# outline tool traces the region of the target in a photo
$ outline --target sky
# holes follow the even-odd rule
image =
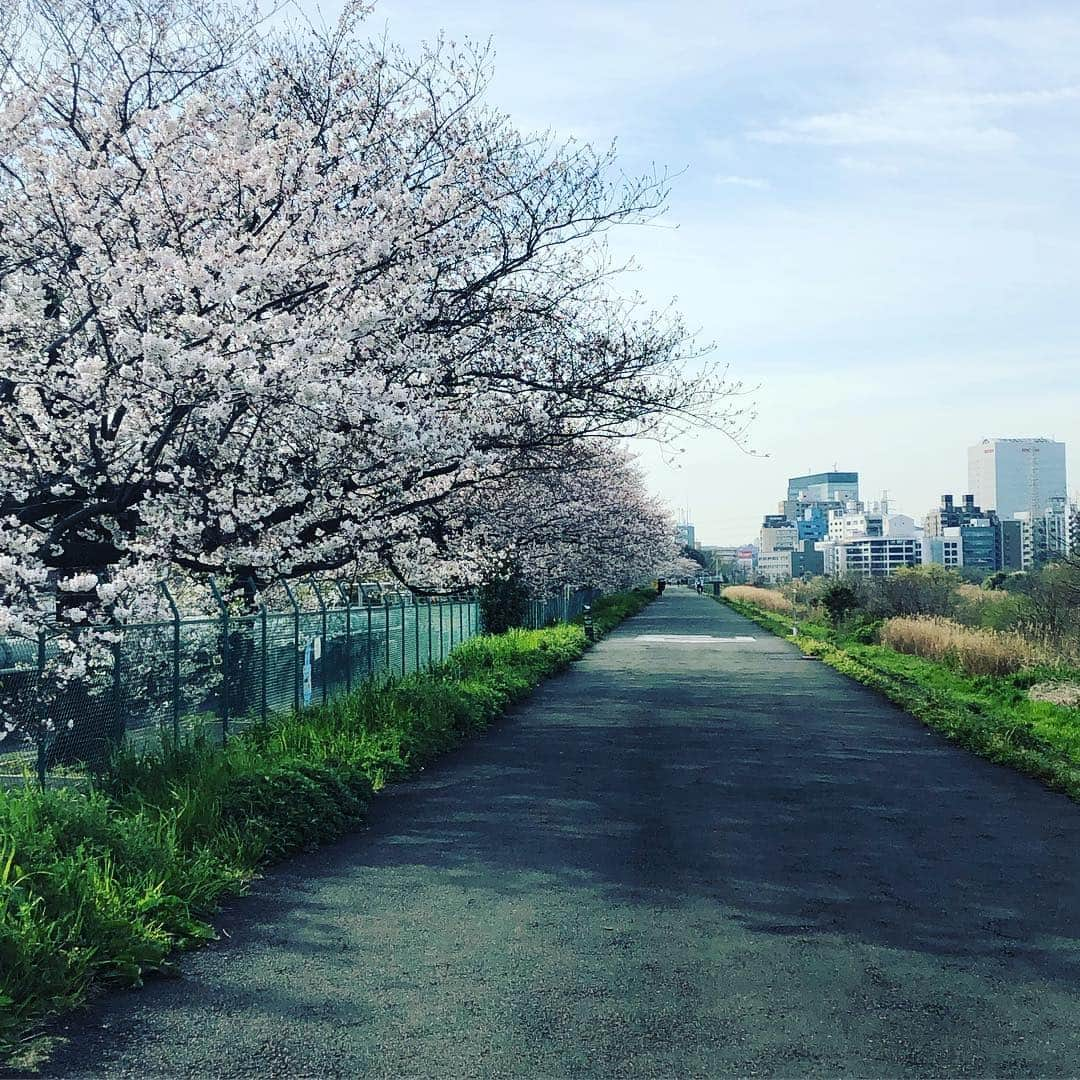
[[[488,97],[524,130],[546,130],[603,145],[617,139],[620,167],[632,174],[658,167],[675,173],[667,214],[655,225],[621,228],[611,242],[616,256],[637,263],[620,286],[662,307],[673,299],[712,357],[744,384],[756,417],[741,445],[717,431],[698,431],[672,447],[640,446],[649,485],[677,510],[687,506],[701,543],[747,542],[784,495],[787,476],[837,467],[859,471],[865,499],[887,491],[893,508],[920,519],[945,492],[967,491],[966,448],[983,437],[1046,435],[1069,444],[1069,490],[1080,489],[1080,70],[1080,4],[946,0],[671,0],[661,3],[550,0],[542,6],[513,0],[378,0],[368,27],[406,45],[437,35],[493,42],[496,64]],[[319,9],[329,19],[339,8],[330,0]]]

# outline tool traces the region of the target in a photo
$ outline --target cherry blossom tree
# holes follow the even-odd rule
[[[413,57],[362,38],[363,5],[353,5],[331,31],[268,32],[252,9],[204,0],[15,0],[0,22],[0,635],[34,635],[54,617],[71,626],[105,627],[162,613],[159,581],[168,574],[214,575],[239,602],[249,602],[272,581],[375,564],[399,570],[456,547],[450,574],[480,573],[490,543],[515,552],[531,582],[625,580],[658,534],[658,519],[604,443],[640,433],[658,438],[703,421],[733,432],[742,422],[735,385],[701,364],[675,312],[650,312],[614,293],[603,238],[609,227],[649,219],[665,202],[665,179],[613,180],[612,153],[522,134],[485,102],[486,54],[437,42]],[[68,642],[67,670],[82,673],[77,644]]]
[[[7,29],[0,120],[0,348],[6,629],[23,629],[47,570],[57,570],[78,602],[66,607],[70,619],[89,605],[123,618],[165,566],[219,574],[236,583],[338,568],[411,534],[417,513],[483,479],[507,453],[700,418],[717,388],[680,377],[686,338],[676,320],[635,315],[602,289],[608,271],[591,241],[612,223],[641,218],[663,201],[662,184],[652,179],[612,188],[607,155],[523,137],[480,101],[484,70],[476,58],[438,46],[413,63],[358,42],[351,13],[329,38],[253,40],[245,13],[164,0],[34,0]]]

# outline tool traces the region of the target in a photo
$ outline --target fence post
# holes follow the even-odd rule
[[[309,575],[309,581],[316,595],[321,610],[321,625],[320,668],[322,687],[322,702],[325,706],[327,699],[327,666],[327,608],[317,581],[313,575]]]
[[[414,657],[415,663],[414,668],[415,672],[419,673],[421,666],[420,658],[419,623],[419,619],[418,606],[414,595],[413,602],[414,624]]]
[[[428,668],[433,667],[433,651],[432,632],[433,628],[432,621],[432,598],[430,594],[426,597],[427,607],[427,616],[428,630],[427,634],[428,652]]]
[[[118,746],[122,739],[126,728],[126,721],[123,715],[122,672],[123,631],[117,627],[117,639],[114,643],[112,651],[113,657],[113,708],[114,712],[111,735]]]
[[[262,723],[265,724],[268,718],[267,684],[268,680],[267,670],[268,666],[268,615],[265,601],[261,597],[255,580],[251,577],[250,582],[253,596],[260,595],[259,611],[261,646],[260,671],[260,715]]]
[[[440,664],[445,658],[445,644],[443,624],[444,619],[443,612],[444,607],[441,595],[439,601],[439,609],[440,613],[439,620],[440,642]]]
[[[388,594],[383,601],[385,633],[385,669],[387,678],[389,678],[391,670],[390,663],[390,626],[389,617],[390,603]]]
[[[181,623],[179,609],[171,592],[168,587],[167,580],[163,580],[160,586],[172,612],[173,620],[172,695],[173,704],[172,717],[172,725],[174,746],[178,745],[179,741],[180,692],[180,663]]]
[[[46,632],[43,627],[38,633],[36,697],[35,706],[38,734],[37,770],[39,784],[43,789],[46,783],[47,763],[44,692],[46,643]]]
[[[222,744],[227,743],[230,708],[230,661],[229,638],[229,618],[228,609],[217,586],[215,579],[211,575],[209,582],[212,593],[221,613],[222,619],[222,665],[223,671],[222,694]]]
[[[399,600],[401,639],[401,674],[404,679],[407,673],[407,650],[405,620],[405,606],[404,597]]]
[[[343,582],[338,581],[338,587],[345,604],[346,626],[346,692],[352,692],[352,648],[351,625],[351,606],[352,597],[351,588],[346,587]]]
[[[293,592],[287,580],[282,576],[281,581],[294,613],[294,712],[299,713],[300,709],[302,672],[300,648],[300,610]]]
[[[368,677],[369,681],[374,677],[374,666],[372,642],[372,606],[368,598],[365,595],[365,603],[367,615],[367,647],[366,649],[368,661]]]

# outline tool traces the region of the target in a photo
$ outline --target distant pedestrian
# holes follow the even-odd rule
[[[704,590],[704,584],[700,581],[696,581],[696,590],[699,595],[703,594]]]
[[[666,587],[666,580],[660,577],[657,581],[656,589],[658,597],[662,597],[663,594]]]

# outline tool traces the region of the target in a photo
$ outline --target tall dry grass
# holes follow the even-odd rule
[[[755,605],[766,610],[782,614],[787,614],[791,612],[792,607],[790,599],[779,592],[753,586],[738,585],[726,587],[722,592],[722,596],[735,601]]]
[[[985,589],[977,585],[969,583],[961,583],[956,588],[957,595],[964,600],[979,604],[993,603],[1002,596],[1002,592]]]
[[[883,644],[897,651],[941,662],[973,675],[1001,675],[1008,674],[1037,663],[1041,658],[1036,647],[1019,633],[967,627],[942,617],[892,617],[882,625],[880,639]]]

